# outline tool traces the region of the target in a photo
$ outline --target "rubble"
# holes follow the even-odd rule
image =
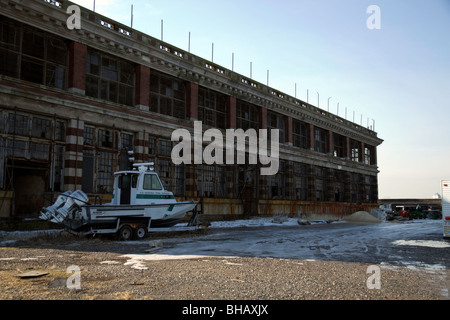
[[[367,212],[365,211],[359,211],[345,217],[344,218],[343,220],[347,222],[366,223],[379,223],[383,221],[377,218],[376,218]]]

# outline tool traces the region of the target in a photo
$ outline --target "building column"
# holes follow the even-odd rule
[[[351,159],[351,152],[350,139],[349,137],[345,137],[345,158],[347,159]]]
[[[259,128],[262,129],[267,129],[267,109],[263,107],[260,107],[259,110]]]
[[[86,72],[87,50],[87,46],[83,44],[76,42],[71,42],[69,48],[69,60],[68,91],[70,92],[82,94],[84,95],[86,90]]]
[[[146,135],[145,131],[143,132],[138,132],[135,137],[134,146],[134,156],[135,160],[134,163],[137,163],[146,162],[145,155],[146,154],[145,149],[147,141],[146,140]]]
[[[136,65],[136,76],[135,99],[135,106],[139,109],[146,111],[149,111],[150,101],[150,68],[146,66],[140,65]]]
[[[372,154],[373,163],[371,164],[376,165],[378,164],[377,159],[377,148],[375,145],[373,148],[373,156]]]
[[[198,84],[190,82],[187,84],[186,109],[186,118],[192,120],[198,120],[198,92],[199,88]]]
[[[308,124],[308,128],[309,132],[308,137],[308,146],[310,150],[310,151],[314,151],[315,137],[314,129],[314,125],[312,124]]]
[[[289,147],[293,145],[293,121],[292,117],[286,116],[285,119],[285,129],[286,127],[285,134],[285,141]]]
[[[76,190],[81,189],[82,184],[83,152],[83,147],[84,139],[83,135],[84,129],[84,122],[80,120],[76,119],[71,119],[66,130],[66,149],[64,163],[65,163],[64,174],[64,188],[67,190]]]
[[[365,163],[365,146],[364,142],[360,142],[359,145],[360,150],[359,155],[359,162],[361,163]]]
[[[327,153],[331,155],[333,155],[334,151],[334,136],[332,131],[330,130],[328,130],[327,133],[328,133],[327,146]]]
[[[237,108],[236,110],[237,105],[237,101],[236,97],[228,96],[227,97],[227,125],[229,129],[238,129],[236,128],[236,124]]]
[[[190,165],[186,165],[185,168],[185,196],[188,197],[196,197],[198,196],[197,191],[197,183],[196,166]]]

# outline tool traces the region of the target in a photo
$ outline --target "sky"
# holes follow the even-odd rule
[[[95,11],[126,25],[131,26],[131,8],[133,4],[133,28],[159,39],[162,32],[164,42],[192,53],[243,75],[270,86],[275,89],[313,104],[363,126],[371,126],[384,141],[377,149],[379,173],[379,198],[431,198],[437,193],[441,194],[440,180],[450,179],[450,140],[447,136],[450,118],[450,0],[276,0],[96,0]],[[94,0],[72,0],[73,2],[92,10]],[[371,10],[374,4],[379,11]]]

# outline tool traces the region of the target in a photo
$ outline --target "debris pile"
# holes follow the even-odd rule
[[[344,217],[343,221],[344,220],[348,222],[353,222],[372,223],[378,223],[382,222],[381,220],[377,218],[365,211],[358,211],[348,216]]]

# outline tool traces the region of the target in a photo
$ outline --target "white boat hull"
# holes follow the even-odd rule
[[[104,226],[116,224],[119,218],[123,222],[129,221],[137,223],[141,222],[146,225],[151,218],[151,228],[166,227],[170,227],[178,223],[185,217],[186,213],[193,210],[198,203],[194,201],[166,203],[147,205],[90,205],[81,207],[81,212],[78,212],[75,216],[71,217],[65,221],[65,225],[74,231],[77,231],[86,227],[92,227],[93,225]]]
[[[151,228],[164,228],[173,226],[182,220],[188,211],[194,211],[193,218],[199,213],[196,209],[198,202],[194,201],[177,202],[172,192],[165,190],[158,175],[153,170],[153,163],[142,163],[134,165],[140,168],[135,170],[118,171],[114,175],[114,181],[112,199],[111,203],[102,205],[90,205],[88,196],[81,190],[61,194],[53,205],[42,209],[40,219],[62,224],[70,231],[77,233],[114,233],[119,232],[124,240],[133,232],[141,237]]]

